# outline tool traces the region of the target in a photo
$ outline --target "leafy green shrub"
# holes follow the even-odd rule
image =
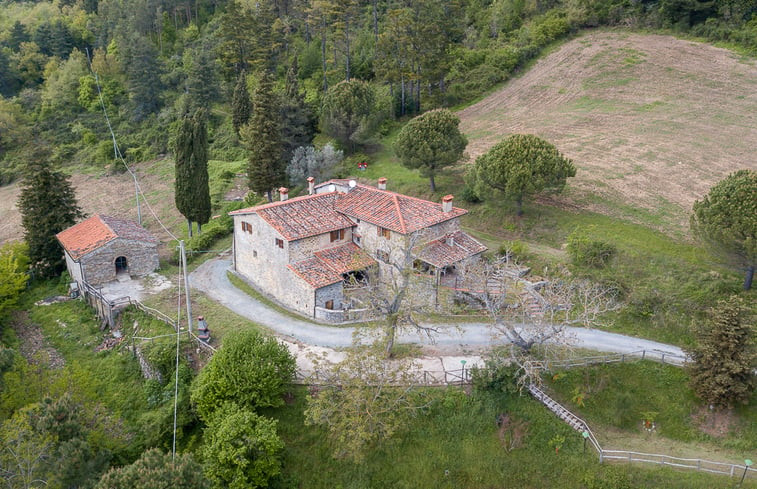
[[[568,237],[567,251],[574,265],[579,267],[598,268],[604,268],[610,263],[617,253],[617,248],[612,244],[597,239],[593,239],[589,236],[588,232],[580,228],[576,228]]]
[[[471,374],[472,383],[475,390],[480,392],[489,391],[504,393],[514,393],[518,391],[517,381],[517,377],[518,368],[508,363],[500,356],[493,355],[485,360],[484,368],[471,367]]]
[[[503,256],[509,253],[510,255],[515,257],[522,258],[528,255],[529,251],[528,245],[522,241],[516,240],[511,241],[506,241],[502,243],[498,249],[498,254]]]
[[[471,203],[480,203],[481,201],[474,188],[466,182],[459,196],[465,201]]]
[[[191,398],[198,414],[204,420],[209,420],[216,409],[228,400],[244,408],[255,409],[266,407],[275,407],[283,405],[282,396],[294,376],[296,366],[294,359],[285,346],[272,337],[265,337],[253,330],[241,330],[227,334],[222,347],[197,377],[192,387]]]

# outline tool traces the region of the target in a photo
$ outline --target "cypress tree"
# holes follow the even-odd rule
[[[232,95],[232,124],[236,134],[239,136],[240,128],[249,122],[252,109],[252,106],[246,82],[246,73],[242,72],[239,76]]]
[[[309,146],[312,142],[316,131],[317,121],[313,113],[307,105],[303,96],[300,92],[297,76],[296,58],[287,73],[286,82],[286,92],[281,105],[282,134],[283,158],[286,165],[290,162],[296,148]]]
[[[35,275],[42,278],[54,277],[65,269],[62,250],[55,235],[76,223],[83,215],[77,203],[75,193],[66,175],[58,171],[53,171],[45,157],[37,151],[27,167],[25,178],[18,202],[18,206],[22,216],[22,224],[24,228],[24,238],[29,247],[30,267]]]
[[[211,214],[211,201],[209,191],[208,160],[208,139],[205,109],[197,109],[192,118],[192,141],[191,168],[192,190],[191,194],[192,202],[191,220],[198,224],[198,233],[201,233],[201,226],[209,221]]]
[[[192,223],[197,221],[199,233],[203,224],[209,221],[211,210],[209,190],[207,163],[208,157],[208,143],[205,112],[202,108],[191,113],[185,108],[185,114],[179,122],[175,134],[173,144],[175,163],[175,203],[178,210],[187,220],[189,237],[192,237]]]
[[[286,166],[283,157],[279,100],[273,92],[273,79],[269,73],[264,73],[254,93],[253,106],[250,122],[241,129],[240,133],[243,143],[249,152],[248,165],[248,184],[249,188],[259,194],[265,193],[269,201],[272,202],[272,189],[284,183]]]

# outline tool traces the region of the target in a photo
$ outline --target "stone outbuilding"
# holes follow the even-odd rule
[[[160,242],[152,234],[134,221],[97,214],[57,234],[56,237],[63,247],[68,271],[72,278],[80,285],[84,282],[95,285],[115,280],[120,273],[135,276],[146,275],[159,267],[159,263],[157,247]]]

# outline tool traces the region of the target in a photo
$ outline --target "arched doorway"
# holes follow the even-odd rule
[[[118,256],[115,261],[116,273],[123,272],[127,270],[128,269],[128,265],[127,258],[123,256]]]

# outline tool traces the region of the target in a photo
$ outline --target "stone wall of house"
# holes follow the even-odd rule
[[[343,291],[343,282],[338,282],[333,284],[320,288],[315,291],[315,305],[318,307],[326,308],[326,304],[329,300],[333,301],[333,309],[342,309],[344,300]]]
[[[346,228],[344,231],[344,238],[339,240],[331,241],[330,233],[326,233],[290,242],[289,245],[289,263],[295,262],[312,257],[314,252],[346,244],[352,242],[352,228]]]
[[[314,290],[307,283],[288,268],[290,244],[278,232],[256,214],[234,216],[234,263],[236,271],[245,278],[258,290],[289,308],[312,317],[314,315],[315,299]],[[242,221],[251,224],[251,232],[242,231]],[[283,249],[276,246],[276,239],[283,239]]]
[[[159,267],[159,262],[157,250],[157,244],[117,238],[112,241],[84,256],[80,260],[85,281],[91,285],[95,285],[116,279],[116,271],[115,262],[117,258],[122,256],[127,259],[127,272],[133,276],[140,276],[148,274]]]

